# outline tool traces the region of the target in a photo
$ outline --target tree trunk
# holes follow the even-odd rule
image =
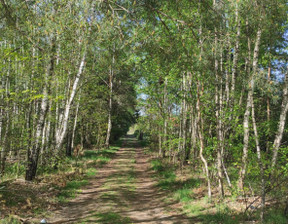
[[[168,116],[168,107],[167,109],[168,103],[168,95],[167,91],[168,79],[169,78],[165,77],[164,86],[164,96],[163,103],[164,101],[163,110],[164,128],[163,145],[164,149],[162,153],[162,157],[164,158],[165,156],[165,152],[169,146],[167,140],[168,142],[168,136],[167,131],[168,127],[168,120],[167,122]]]
[[[286,121],[286,117],[288,109],[288,67],[285,75],[283,93],[283,100],[282,100],[280,116],[278,126],[277,132],[274,140],[273,147],[273,151],[272,164],[271,166],[273,170],[275,166],[276,165],[278,153],[281,144],[282,136],[283,138],[284,129]]]
[[[81,90],[79,93],[79,98],[77,103],[75,115],[73,127],[72,132],[71,147],[73,150],[74,148],[75,135],[77,124],[78,115],[80,102],[81,96]]]
[[[69,131],[70,128],[68,126],[67,134],[68,132],[66,139],[67,137],[66,151],[66,155],[67,157],[71,157],[72,155],[72,151],[71,144],[72,138],[70,132],[69,134],[70,129]]]
[[[260,216],[261,222],[263,222],[265,209],[265,196],[266,198],[265,189],[265,182],[264,173],[264,169],[261,156],[261,151],[260,147],[258,134],[256,121],[255,116],[254,104],[253,99],[253,95],[251,101],[252,102],[252,106],[251,110],[252,114],[252,120],[254,133],[255,137],[255,141],[257,153],[257,157],[260,170],[261,186],[261,211]]]
[[[113,90],[113,86],[114,72],[113,68],[115,61],[115,57],[113,53],[112,61],[111,70],[110,68],[109,83],[109,97],[108,114],[108,121],[107,132],[106,139],[105,143],[106,147],[109,147],[110,143],[110,139],[112,126],[112,118],[111,120],[112,113],[112,109],[113,103],[112,105]]]
[[[7,80],[2,83],[4,88],[3,89],[5,88],[5,97],[7,102],[6,107],[7,108],[3,111],[7,114],[3,114],[3,120],[7,122],[5,122],[2,123],[5,123],[5,130],[2,142],[1,143],[2,149],[1,147],[1,152],[0,156],[1,160],[1,176],[5,175],[4,174],[6,162],[7,153],[9,150],[9,139],[8,141],[10,128],[11,119],[10,115],[12,111],[10,111],[10,68],[10,64],[11,62],[9,58],[8,63],[8,69],[6,77],[5,76],[6,79]]]
[[[198,80],[197,89],[197,103],[196,108],[198,115],[197,121],[198,129],[198,133],[200,144],[200,148],[199,155],[203,163],[206,177],[207,183],[208,193],[208,197],[210,201],[212,197],[211,188],[210,177],[209,173],[208,164],[204,156],[203,157],[204,146],[203,127],[203,122],[201,114],[200,97],[201,94],[202,96],[202,93],[200,93],[200,85]]]
[[[70,95],[69,99],[66,104],[64,112],[63,117],[60,121],[61,122],[58,129],[57,128],[56,137],[56,145],[55,149],[56,153],[59,153],[61,148],[64,141],[64,139],[67,133],[68,124],[71,107],[71,105],[73,102],[74,98],[76,94],[77,88],[82,74],[84,69],[86,56],[86,49],[82,57],[79,67],[78,72],[74,81],[72,89]]]
[[[217,140],[218,138],[217,145],[217,164],[218,184],[218,188],[221,199],[222,197],[223,199],[224,195],[222,168],[222,160],[221,145],[223,144],[222,125],[221,115],[222,93],[222,88],[218,71],[219,63],[217,56],[218,58],[218,43],[217,30],[215,27],[215,55],[214,53],[215,62],[214,69],[216,82],[215,85],[215,98],[216,110],[216,114],[217,128],[216,126],[217,132]]]
[[[238,64],[239,47],[240,41],[240,37],[241,31],[239,15],[239,10],[238,1],[235,2],[236,6],[235,13],[236,27],[237,25],[236,32],[236,39],[234,52],[233,57],[233,63],[231,79],[231,91],[232,97],[231,102],[232,106],[234,105],[235,87],[236,80],[236,76]]]
[[[53,74],[54,70],[54,64],[55,56],[54,58],[55,48],[55,41],[53,38],[52,43],[51,52],[51,56],[45,77],[45,81],[43,89],[43,97],[41,101],[41,104],[40,111],[38,119],[34,138],[34,142],[32,142],[32,148],[28,148],[27,166],[25,178],[25,180],[30,181],[31,181],[35,178],[37,169],[39,154],[39,153],[41,149],[41,136],[43,132],[45,120],[48,109],[48,101],[49,101],[48,97],[49,81]]]
[[[258,28],[257,35],[256,37],[254,51],[252,68],[253,68],[251,77],[250,78],[248,93],[247,100],[246,108],[244,116],[243,125],[244,138],[243,139],[243,148],[242,163],[241,168],[239,174],[238,185],[239,189],[243,191],[244,184],[243,183],[245,177],[246,171],[248,154],[249,134],[249,124],[250,112],[252,104],[253,95],[254,87],[254,75],[255,77],[257,71],[258,61],[259,49],[262,31],[261,28]],[[249,68],[248,71],[250,70]]]

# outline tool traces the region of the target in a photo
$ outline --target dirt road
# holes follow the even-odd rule
[[[143,148],[137,146],[137,140],[130,138],[124,139],[123,147],[117,152],[115,157],[111,162],[100,168],[94,178],[92,178],[89,185],[82,189],[81,193],[77,197],[60,209],[56,211],[50,219],[48,219],[49,223],[99,223],[116,224],[141,223],[158,224],[195,223],[176,210],[172,206],[165,203],[165,193],[156,187],[156,182],[153,178],[153,172],[149,168],[149,155],[146,155]]]

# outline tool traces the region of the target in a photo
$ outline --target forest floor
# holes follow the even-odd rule
[[[114,159],[99,169],[94,177],[90,179],[89,184],[82,189],[78,196],[53,212],[53,215],[47,218],[48,223],[113,223],[117,224],[140,223],[148,223],[152,224],[157,223],[174,224],[179,223],[199,223],[196,219],[189,218],[182,214],[176,201],[167,203],[165,202],[166,192],[156,187],[157,181],[152,177],[154,172],[151,168],[150,161],[150,157],[142,147],[138,147],[137,141],[132,138],[125,138],[121,149],[116,152]]]
[[[6,184],[0,187],[0,219],[0,224],[39,223],[44,217],[49,224],[72,223],[82,224],[87,223],[118,224],[141,223],[157,224],[214,223],[258,223],[256,214],[254,210],[248,210],[246,215],[242,215],[246,204],[236,197],[229,196],[221,203],[217,198],[217,189],[213,189],[214,200],[209,202],[206,195],[207,189],[203,175],[199,172],[191,170],[191,166],[185,166],[183,170],[164,159],[157,158],[152,149],[141,147],[144,142],[140,142],[133,138],[126,137],[122,141],[122,147],[114,146],[109,149],[98,149],[85,150],[85,154],[80,158],[70,158],[62,162],[63,166],[55,173],[40,173],[37,179],[33,182],[26,182],[22,179],[17,179],[5,182]],[[275,213],[273,220],[265,223],[288,223]]]

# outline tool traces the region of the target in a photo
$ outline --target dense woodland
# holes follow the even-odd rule
[[[288,180],[288,142],[286,117],[288,109],[288,87],[287,46],[288,42],[287,17],[288,6],[286,0],[233,0],[177,0],[171,1],[137,0],[133,1],[119,0],[47,0],[43,1],[25,0],[0,0],[0,80],[0,124],[1,176],[4,181],[7,167],[14,167],[17,175],[23,175],[28,182],[34,180],[38,170],[47,167],[56,169],[63,159],[72,155],[76,145],[86,148],[103,148],[116,141],[127,132],[131,125],[137,123],[139,138],[148,142],[154,151],[181,170],[188,166],[202,173],[207,189],[207,197],[211,200],[216,198],[220,200],[233,193],[241,196],[252,190],[261,199],[260,220],[264,218],[267,201],[276,201],[283,205],[283,213],[288,214],[287,186]]]

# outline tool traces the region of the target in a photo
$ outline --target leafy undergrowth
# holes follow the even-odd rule
[[[177,173],[177,168],[172,166],[167,161],[159,159],[153,159],[151,162],[151,167],[155,172],[155,176],[158,182],[157,186],[163,190],[167,191],[167,202],[176,201],[180,202],[181,206],[181,210],[183,210],[187,216],[196,218],[201,220],[201,223],[218,224],[253,223],[259,223],[259,211],[248,211],[245,215],[241,209],[245,206],[238,202],[235,198],[227,196],[223,202],[217,201],[217,196],[214,195],[214,201],[209,202],[206,193],[207,189],[205,185],[205,180],[200,178],[194,178],[200,174],[196,174],[188,167],[184,168],[183,174]],[[288,219],[279,210],[271,209],[266,212],[265,221],[264,223],[271,224],[288,224]]]
[[[183,210],[187,216],[192,217],[196,217],[201,220],[201,223],[237,223],[238,216],[232,213],[227,207],[223,207],[222,205],[216,206],[212,203],[208,203],[208,200],[205,196],[205,181],[199,178],[195,178],[191,177],[191,172],[185,172],[181,175],[177,175],[176,167],[172,166],[163,160],[157,159],[151,160],[151,166],[154,171],[158,181],[158,187],[168,192],[167,197],[167,202],[176,201],[180,202],[181,206],[181,210]]]
[[[60,191],[58,195],[57,196],[58,201],[63,203],[64,202],[69,202],[67,201],[71,198],[75,198],[77,194],[80,190],[79,189],[83,186],[87,185],[88,184],[88,180],[84,179],[85,180],[74,180],[67,183],[65,187],[59,189]]]
[[[164,163],[164,162],[158,159],[151,161],[151,165],[153,170],[156,171],[156,175],[158,180],[158,182],[157,186],[164,190],[166,190],[170,193],[171,199],[175,199],[181,202],[187,202],[194,198],[194,194],[193,189],[196,188],[200,187],[201,183],[200,179],[187,178],[189,179],[181,179],[177,178],[176,171],[175,173],[176,168]]]
[[[0,223],[17,223],[17,221],[21,216],[25,221],[31,217],[46,215],[45,214],[50,210],[57,208],[60,204],[69,201],[69,199],[74,198],[83,186],[88,184],[90,178],[91,178],[97,174],[97,169],[110,161],[114,156],[119,147],[111,147],[110,149],[94,150],[86,150],[84,156],[77,158],[68,158],[64,161],[62,161],[57,170],[54,170],[42,167],[35,181],[31,182],[27,182],[22,179],[12,179],[2,182],[0,186],[0,207],[1,211],[0,216],[1,218]]]

